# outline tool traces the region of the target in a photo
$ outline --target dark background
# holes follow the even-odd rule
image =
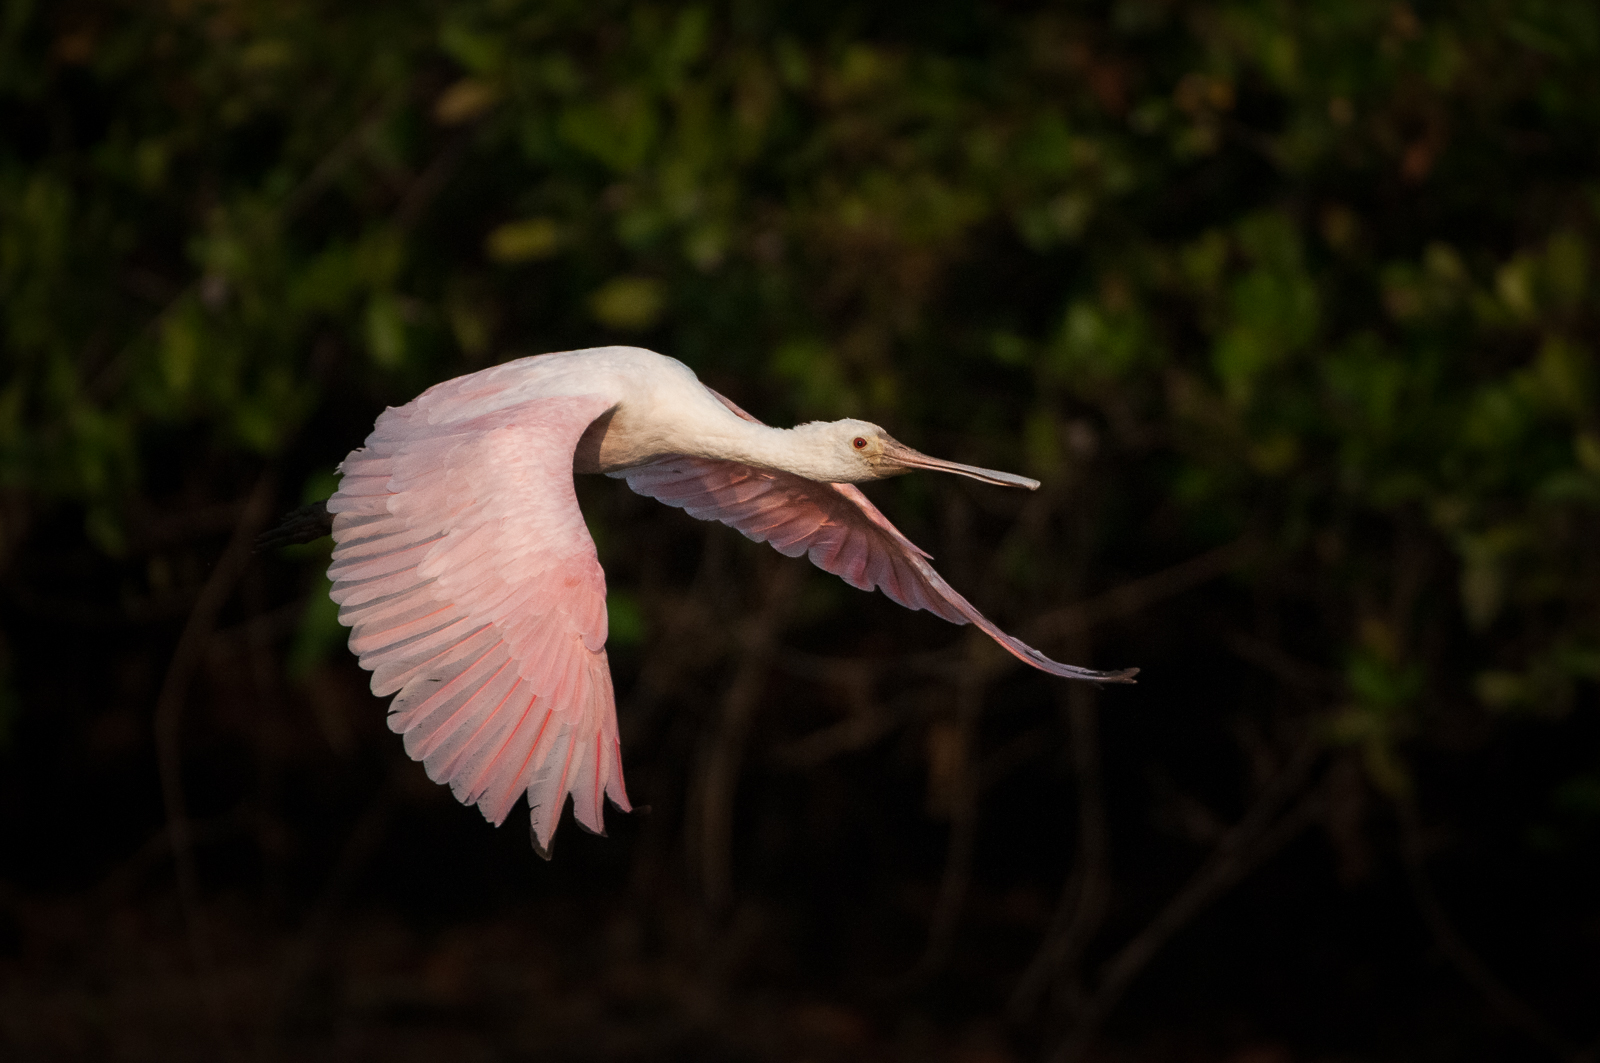
[[[1600,1010],[1600,423],[1594,335],[1600,302],[1600,10],[1586,0],[1010,3],[214,2],[6,2],[0,24],[0,1055],[9,1060],[1297,1060],[1594,1059]],[[629,793],[649,813],[610,815],[608,839],[562,826],[551,864],[534,855],[518,815],[496,832],[406,760],[325,599],[327,543],[256,555],[250,542],[284,510],[332,490],[334,467],[381,411],[440,380],[522,354],[620,342],[660,349],[770,423],[861,415],[926,452],[1039,477],[1033,496],[930,475],[877,484],[870,495],[989,615],[1060,660],[1143,670],[1138,686],[1099,691],[1025,670],[987,642],[595,478],[578,486],[609,579],[613,663]]]

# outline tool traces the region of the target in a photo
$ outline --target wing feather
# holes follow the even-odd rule
[[[569,793],[579,822],[589,830],[603,830],[602,795],[628,809],[605,646],[605,578],[577,505],[571,478],[572,455],[583,430],[614,403],[594,394],[533,399],[486,414],[475,413],[468,390],[446,386],[381,416],[365,446],[344,461],[340,489],[329,502],[336,544],[329,572],[341,620],[352,628],[350,646],[371,673],[374,694],[393,695],[389,723],[432,777],[499,824],[522,794],[528,795],[534,839],[546,851]]]
[[[696,518],[717,520],[792,557],[805,552],[813,563],[861,590],[880,590],[897,603],[913,610],[924,609],[956,624],[973,623],[1023,663],[1055,675],[1099,682],[1131,682],[1137,668],[1107,673],[1059,663],[1010,635],[987,619],[932,568],[930,555],[908,541],[854,485],[815,482],[796,475],[713,458],[674,456],[610,474],[625,479],[634,491],[683,509]],[[714,391],[715,397],[745,420],[757,420]]]
[[[514,670],[510,669],[509,654],[502,648],[500,652],[485,657],[478,666],[459,676],[449,685],[433,691],[422,691],[407,701],[397,700],[395,714],[400,726],[408,728],[406,732],[408,754],[424,761],[469,719],[478,714],[491,714],[510,693],[517,680]]]
[[[401,594],[377,602],[340,609],[340,620],[345,626],[354,627],[358,623],[376,630],[383,630],[404,625],[427,616],[439,614],[452,608],[423,595]]]

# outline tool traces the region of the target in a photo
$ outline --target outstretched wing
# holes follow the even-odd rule
[[[1095,671],[1057,662],[1000,629],[953,588],[932,568],[929,555],[912,543],[853,485],[815,482],[793,474],[760,469],[726,460],[675,456],[611,474],[624,479],[634,491],[680,508],[696,518],[719,521],[791,557],[805,554],[814,564],[862,590],[878,589],[907,609],[925,609],[956,624],[973,623],[1023,663],[1057,676],[1100,682],[1131,682],[1138,669]],[[743,419],[756,420],[714,390],[716,397]]]
[[[336,544],[329,572],[341,621],[353,629],[349,645],[372,675],[374,694],[395,694],[388,721],[433,778],[498,825],[522,793],[527,793],[536,843],[546,852],[569,792],[578,823],[595,832],[603,831],[602,793],[627,810],[608,661],[604,576],[577,503],[570,466],[581,432],[613,403],[599,395],[536,399],[466,420],[441,423],[425,402],[385,411],[364,446],[345,459],[340,488],[328,503]]]

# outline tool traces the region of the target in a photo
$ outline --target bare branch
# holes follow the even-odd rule
[[[1564,1037],[1547,1021],[1510,989],[1465,942],[1446,914],[1426,875],[1423,833],[1414,799],[1408,795],[1395,800],[1397,816],[1401,829],[1401,852],[1413,898],[1439,950],[1461,974],[1510,1025],[1566,1063],[1593,1063],[1594,1050],[1581,1048]]]
[[[733,803],[750,723],[762,693],[776,639],[791,612],[804,572],[798,565],[777,563],[763,581],[767,588],[764,604],[745,625],[735,676],[727,686],[716,725],[703,744],[700,760],[698,799],[691,807],[697,811],[697,828],[689,834],[697,842],[701,883],[706,909],[715,916],[724,913],[731,898],[731,838]]]
[[[1281,684],[1303,698],[1338,689],[1343,680],[1337,673],[1300,660],[1286,652],[1280,647],[1254,636],[1235,630],[1225,628],[1220,632],[1222,641],[1234,654],[1278,679]]]
[[[349,831],[314,907],[303,928],[287,951],[263,1029],[268,1043],[263,1045],[262,1055],[269,1058],[279,1053],[271,1051],[271,1040],[280,1036],[296,995],[315,972],[320,953],[335,929],[335,920],[351,888],[384,839],[396,788],[392,775],[370,801]]]
[[[1259,543],[1247,536],[1147,576],[1127,582],[1096,597],[1039,615],[1028,628],[1030,641],[1044,641],[1084,633],[1105,622],[1134,615],[1165,599],[1173,597],[1235,569],[1259,550]]]
[[[1064,693],[1077,800],[1077,855],[1039,950],[1019,980],[1007,1006],[1008,1016],[1014,1023],[1027,1019],[1034,1011],[1051,979],[1078,982],[1077,968],[1084,948],[1101,927],[1110,893],[1108,857],[1108,832],[1103,801],[1097,723],[1096,689],[1084,684],[1071,684]]]
[[[1084,1057],[1106,1016],[1116,1006],[1136,976],[1179,929],[1309,825],[1321,812],[1323,801],[1320,793],[1309,794],[1290,811],[1278,818],[1278,810],[1302,788],[1322,748],[1314,732],[1303,739],[1295,755],[1239,821],[1219,841],[1205,861],[1159,913],[1102,967],[1096,985],[1073,1017],[1069,1032],[1050,1058],[1057,1063],[1074,1063]]]
[[[971,753],[976,741],[977,724],[982,711],[984,676],[978,667],[965,670],[957,692],[957,730],[962,752],[953,781],[950,811],[951,825],[945,864],[923,954],[911,969],[891,984],[891,991],[909,991],[922,985],[942,968],[948,958],[970,884],[976,842],[979,794]],[[984,653],[988,648],[972,638],[968,643],[970,654]]]
[[[271,469],[261,472],[243,508],[233,534],[201,592],[180,637],[157,700],[154,719],[157,759],[169,835],[175,859],[180,900],[188,933],[192,961],[203,984],[209,985],[213,960],[203,924],[193,852],[193,840],[181,775],[181,724],[190,681],[203,660],[219,614],[251,559],[250,543],[269,515],[274,490]],[[228,1047],[221,1025],[220,1010],[208,994],[207,999],[219,1039]]]

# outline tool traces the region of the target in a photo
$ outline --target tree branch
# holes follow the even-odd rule
[[[1581,1049],[1561,1035],[1554,1027],[1513,992],[1466,943],[1447,916],[1426,875],[1423,833],[1414,799],[1406,794],[1396,800],[1397,817],[1401,828],[1401,852],[1408,883],[1415,902],[1439,950],[1461,974],[1509,1024],[1567,1063],[1592,1063],[1594,1051]]]
[[[697,839],[702,894],[707,910],[715,917],[724,913],[731,898],[731,831],[734,799],[750,723],[762,693],[776,638],[791,610],[804,573],[799,565],[778,563],[762,578],[768,589],[763,605],[746,624],[735,675],[726,689],[716,726],[703,745],[700,760],[698,800],[695,804],[698,829],[690,834]]]
[[[977,724],[982,712],[984,676],[975,659],[972,667],[964,670],[957,691],[957,729],[961,753],[954,779],[950,815],[950,834],[938,893],[923,953],[910,970],[889,984],[889,992],[908,992],[926,983],[947,961],[969,887],[976,842],[979,794],[972,753],[977,737]],[[968,645],[973,656],[988,650],[975,633]]]
[[[1321,812],[1324,803],[1319,793],[1308,794],[1294,809],[1273,821],[1279,809],[1302,787],[1321,750],[1319,736],[1314,733],[1305,737],[1293,758],[1260,795],[1244,816],[1220,839],[1208,857],[1161,911],[1102,967],[1097,984],[1074,1016],[1068,1033],[1050,1057],[1053,1063],[1075,1063],[1086,1055],[1103,1022],[1135,978],[1172,936],[1197,914],[1309,825]]]
[[[1156,603],[1205,583],[1236,568],[1260,549],[1254,538],[1247,536],[1150,575],[1126,582],[1093,598],[1044,613],[1034,618],[1028,628],[1029,642],[1041,642],[1082,634],[1107,621],[1134,615]]]
[[[1104,807],[1097,728],[1096,689],[1086,684],[1071,684],[1064,693],[1078,809],[1078,853],[1041,946],[1012,993],[1006,1012],[1013,1023],[1031,1016],[1051,979],[1066,979],[1070,984],[1078,981],[1077,967],[1085,947],[1101,927],[1109,897],[1108,834]]]
[[[203,984],[217,1033],[227,1047],[211,981],[213,959],[204,928],[193,852],[194,840],[181,778],[181,725],[190,682],[202,662],[218,617],[251,558],[251,541],[268,516],[274,492],[271,469],[261,472],[243,508],[233,534],[196,601],[176,647],[157,700],[153,721],[158,768],[169,836],[176,866],[180,902],[186,926],[192,963]]]

